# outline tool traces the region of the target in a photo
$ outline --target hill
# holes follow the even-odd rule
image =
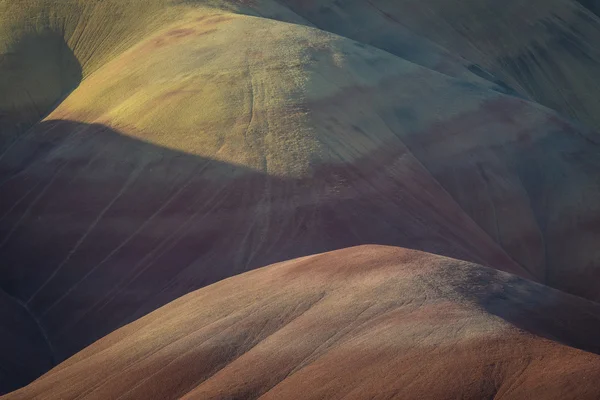
[[[600,102],[596,94],[600,89],[598,78],[600,63],[600,20],[597,15],[599,8],[598,1],[543,0],[523,1],[468,0],[463,1],[429,0],[425,1],[413,0],[351,0],[342,3],[330,0],[316,1],[283,0],[285,4],[320,28],[371,44],[401,57],[411,56],[420,45],[411,46],[412,40],[397,39],[407,32],[422,40],[428,40],[456,57],[462,58],[471,72],[492,81],[497,81],[507,92],[515,93],[554,109],[569,117],[579,119],[596,129],[600,128]]]
[[[600,234],[600,164],[596,114],[598,19],[592,12],[571,1],[505,2],[499,9],[488,2],[385,2],[254,2],[70,0],[61,2],[0,0],[0,288],[23,305],[36,322],[31,335],[44,334],[58,363],[112,331],[195,289],[270,263],[366,243],[400,246],[467,261],[509,272],[596,302],[599,298]],[[45,365],[47,354],[31,356],[31,365]],[[566,54],[566,47],[587,55]]]
[[[366,398],[475,399],[490,398],[597,399],[600,393],[597,383],[600,372],[597,337],[600,332],[600,306],[503,272],[460,261],[405,249],[379,246],[363,246],[292,260],[236,276],[187,295],[114,332],[57,367],[29,386],[3,398],[7,400],[43,397],[47,399],[138,399],[204,399],[247,398],[276,399]]]

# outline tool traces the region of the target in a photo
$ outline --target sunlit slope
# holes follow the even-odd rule
[[[0,150],[8,146],[15,137],[41,118],[67,94],[79,84],[83,76],[99,66],[113,55],[127,48],[136,38],[143,37],[144,32],[151,32],[152,16],[160,2],[150,0],[142,7],[141,2],[93,1],[16,1],[1,0],[0,5],[0,109]]]
[[[159,30],[95,71],[44,121],[22,136],[1,158],[0,245],[2,288],[27,304],[43,324],[60,360],[114,329],[194,289],[262,265],[304,255],[366,243],[393,244],[470,261],[519,274],[592,299],[597,299],[598,233],[593,227],[600,211],[597,148],[590,133],[535,104],[435,72],[372,47],[308,27],[228,13],[192,12]]]
[[[331,0],[315,1],[283,0],[284,4],[320,28],[369,43],[403,57],[414,52],[409,43],[395,37],[399,32],[408,31],[423,41],[427,39],[449,52],[470,62],[471,71],[491,80],[498,80],[525,96],[596,128],[600,128],[600,58],[600,19],[593,13],[598,11],[597,2],[582,0],[583,8],[576,0],[535,0],[531,1],[459,0],[353,0],[341,2]]]
[[[88,75],[137,42],[161,27],[176,21],[192,9],[209,11],[214,7],[240,11],[243,7],[242,3],[211,0],[186,2],[165,0],[109,0],[99,1],[77,0],[50,1],[44,0],[28,0],[22,1],[0,0],[0,94],[0,151],[11,143],[16,136],[42,118]],[[272,9],[281,9],[266,0],[261,8],[268,12]],[[285,16],[291,13],[280,10],[279,15]]]
[[[18,1],[0,0],[0,90],[4,95],[0,100],[0,149],[5,148],[20,133],[42,118],[88,75],[125,50],[162,27],[179,20],[190,11],[210,13],[220,9],[305,25],[313,25],[302,13],[274,1],[267,0],[259,2],[216,0],[192,0],[188,1],[160,0],[93,1],[75,0],[54,1],[38,0]],[[330,23],[322,25],[324,29],[372,44],[406,59],[437,71],[504,91],[507,88],[493,82],[494,78],[469,69],[471,62],[432,42],[381,16],[378,10],[369,8],[369,14],[359,7],[351,8],[349,15],[368,21],[374,29],[361,30],[364,34],[356,34],[355,27],[362,24],[336,24],[337,18],[332,17]],[[318,18],[315,22],[322,23]]]
[[[4,398],[8,400],[37,398],[52,399],[213,399],[238,398],[285,399],[389,398],[394,399],[480,399],[496,397],[506,399],[597,399],[599,395],[600,361],[597,339],[600,329],[600,307],[595,304],[499,271],[456,260],[393,247],[362,246],[280,263],[219,282],[183,297],[96,342],[28,386]]]

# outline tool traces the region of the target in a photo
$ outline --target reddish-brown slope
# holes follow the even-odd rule
[[[180,399],[258,398],[267,399],[377,398],[402,399],[525,399],[597,399],[600,394],[600,359],[597,338],[600,333],[600,306],[596,304],[502,272],[461,261],[405,249],[379,246],[362,246],[280,263],[222,281],[183,297],[100,340],[23,389],[3,399]]]

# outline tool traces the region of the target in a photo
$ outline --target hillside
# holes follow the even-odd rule
[[[352,0],[341,3],[332,0],[316,1],[282,0],[285,4],[320,28],[368,43],[402,57],[414,53],[413,47],[396,39],[398,34],[407,31],[417,37],[431,41],[451,54],[468,60],[467,66],[470,71],[492,81],[496,80],[509,92],[516,93],[560,112],[565,115],[585,122],[596,129],[600,128],[600,101],[596,94],[600,89],[598,75],[600,64],[600,20],[597,15],[600,3],[595,0],[545,0],[519,1],[471,0],[457,1],[435,0]]]
[[[512,275],[465,262],[405,249],[379,246],[364,246],[287,261],[231,278],[192,293],[103,338],[24,389],[4,398],[8,400],[37,398],[54,399],[179,399],[259,398],[270,399],[375,398],[380,395],[390,399],[481,399],[485,398],[596,399],[599,395],[600,360],[596,338],[600,332],[600,306]]]
[[[563,298],[600,300],[600,187],[598,67],[599,21],[592,9],[568,0],[522,2],[440,1],[230,1],[120,0],[0,1],[0,288],[30,315],[15,330],[45,337],[46,350],[31,355],[21,381],[25,382],[47,369],[48,352],[57,364],[111,332],[192,291],[264,265],[362,244],[392,245],[458,259],[513,274],[562,291]],[[560,355],[573,349],[544,343]],[[4,378],[0,392],[13,387],[14,378]],[[3,367],[19,361],[9,352]]]

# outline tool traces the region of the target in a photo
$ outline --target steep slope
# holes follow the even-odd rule
[[[230,398],[297,399],[347,398],[432,399],[534,398],[543,399],[597,399],[600,394],[600,359],[597,338],[600,333],[600,306],[509,274],[465,262],[404,249],[379,246],[364,246],[287,261],[231,278],[185,296],[98,341],[25,388],[3,399],[149,399],[219,399]]]

